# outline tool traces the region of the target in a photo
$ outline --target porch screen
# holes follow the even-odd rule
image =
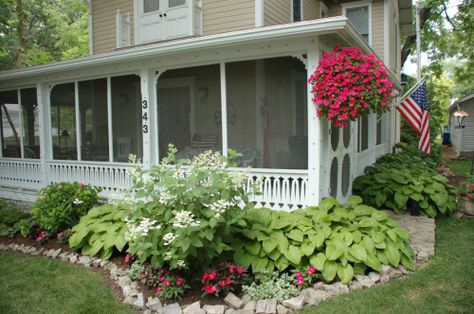
[[[120,162],[127,162],[129,154],[135,154],[138,158],[142,159],[142,149],[143,145],[142,140],[141,105],[140,77],[136,75],[128,75],[111,78],[112,106],[113,149],[114,157],[113,161]]]
[[[40,157],[39,125],[38,113],[37,92],[36,88],[29,88],[20,90],[21,96],[21,101],[23,124],[23,136],[24,158],[39,159]]]
[[[81,154],[82,160],[93,161],[109,161],[108,125],[107,102],[107,79],[99,79],[79,82],[79,103],[81,144]]]
[[[220,72],[219,64],[189,68],[166,71],[159,79],[157,85],[157,92],[159,135],[159,149],[160,161],[166,154],[170,143],[178,148],[177,158],[190,158],[206,150],[222,151]],[[228,120],[232,120],[232,116],[236,112],[228,111]]]
[[[20,109],[17,89],[12,91],[8,91],[0,92],[0,106],[1,124],[2,122],[1,131],[2,147],[3,157],[12,157],[21,158],[21,143],[20,138],[21,134],[20,125]]]
[[[307,169],[308,165],[307,157],[308,153],[307,124],[307,94],[306,71],[304,66],[297,58],[287,57],[229,63],[226,66],[228,111],[232,114],[228,118],[228,146],[242,154],[239,166],[246,167],[288,169]]]
[[[74,83],[67,83],[54,86],[50,94],[51,112],[51,130],[53,150],[53,158],[61,160],[77,160],[77,143],[76,126],[75,103],[75,90]]]

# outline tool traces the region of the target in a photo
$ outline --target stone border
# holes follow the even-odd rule
[[[338,282],[331,284],[326,284],[319,282],[312,287],[304,289],[299,296],[284,301],[279,303],[276,299],[253,301],[246,294],[241,299],[230,292],[223,300],[226,305],[205,305],[201,307],[200,301],[182,307],[177,303],[163,306],[158,298],[149,296],[146,301],[144,294],[140,292],[137,282],[132,281],[125,271],[114,263],[100,259],[64,251],[60,248],[47,250],[43,248],[37,249],[32,246],[28,246],[11,243],[7,245],[0,243],[0,251],[17,251],[28,255],[37,256],[41,255],[49,258],[58,259],[74,264],[78,264],[88,268],[92,267],[101,268],[107,271],[111,279],[115,281],[120,287],[124,298],[123,303],[131,305],[147,314],[157,313],[162,314],[267,314],[283,314],[301,310],[305,305],[314,306],[327,299],[342,294],[348,293],[353,290],[362,289],[389,282],[391,279],[401,277],[412,272],[401,266],[396,269],[384,264],[380,273],[372,272],[365,276],[356,275],[354,279],[347,285]]]

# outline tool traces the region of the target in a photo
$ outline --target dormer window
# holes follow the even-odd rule
[[[292,3],[292,18],[293,22],[301,21],[302,19],[302,0],[293,0]]]
[[[367,41],[371,46],[371,22],[372,16],[371,7],[371,3],[363,1],[364,2],[354,2],[342,5],[343,9],[343,13],[350,21],[355,28]]]

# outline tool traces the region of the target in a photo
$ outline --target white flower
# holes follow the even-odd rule
[[[179,168],[177,169],[176,169],[173,175],[174,178],[178,180],[184,180],[186,177],[186,171],[183,170]]]
[[[195,227],[199,226],[200,222],[199,220],[196,220],[194,215],[190,212],[183,210],[182,210],[175,213],[175,217],[173,222],[173,226],[179,228],[190,227]]]
[[[165,234],[163,238],[163,241],[165,241],[164,245],[167,246],[171,244],[176,238],[176,235],[170,232],[170,233]]]
[[[77,197],[75,200],[74,198],[73,204],[75,205],[79,205],[85,202],[83,202],[83,201],[78,199]]]
[[[134,240],[141,237],[146,236],[147,236],[149,231],[154,229],[158,229],[162,227],[160,225],[156,225],[157,221],[149,219],[150,218],[143,218],[138,225],[134,225],[133,223],[126,219],[127,227],[128,229],[125,235],[125,238],[127,241]]]
[[[219,200],[209,205],[205,204],[204,205],[212,210],[216,213],[216,218],[220,218],[225,211],[226,211],[227,207],[229,204],[230,203],[224,200]]]
[[[183,268],[185,267],[185,262],[182,260],[178,260],[177,262],[177,266]]]
[[[162,192],[161,191],[160,196],[158,201],[162,204],[165,205],[167,204],[175,198],[170,194],[166,192]]]

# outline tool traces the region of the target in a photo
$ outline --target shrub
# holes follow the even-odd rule
[[[38,198],[33,204],[32,211],[34,217],[39,223],[43,229],[52,233],[56,233],[61,230],[70,228],[78,223],[80,218],[88,212],[93,206],[97,204],[99,189],[91,186],[78,183],[79,182],[69,183],[64,182],[62,183],[53,183],[40,190]]]
[[[12,237],[20,231],[22,226],[25,222],[29,220],[31,215],[28,213],[23,211],[17,207],[10,204],[7,201],[0,199],[0,236],[6,237]]]
[[[84,216],[80,220],[79,224],[73,227],[71,231],[72,233],[69,239],[69,245],[74,249],[82,249],[82,254],[93,255],[100,255],[105,260],[110,258],[115,247],[119,252],[123,251],[127,243],[124,237],[126,230],[126,224],[124,220],[128,213],[127,207],[122,204],[104,204],[104,205],[93,208]]]
[[[136,201],[132,206],[133,210],[127,221],[128,229],[129,253],[137,256],[142,263],[150,259],[151,265],[158,268],[168,265],[170,269],[187,268],[191,265],[209,266],[216,257],[225,258],[226,252],[232,252],[232,248],[227,244],[231,242],[232,235],[239,226],[245,226],[245,220],[241,219],[243,212],[241,206],[249,209],[248,200],[243,187],[247,179],[246,174],[229,171],[229,160],[216,152],[208,151],[196,156],[191,160],[175,160],[176,151],[172,146],[169,154],[159,165],[148,171],[144,170],[137,165],[132,171],[134,185],[132,189]]]
[[[375,207],[391,209],[399,214],[405,212],[409,209],[415,215],[418,211],[431,217],[435,217],[438,212],[450,214],[457,209],[456,196],[456,189],[449,184],[447,179],[439,174],[424,161],[413,157],[411,159],[406,154],[401,153],[393,155],[387,155],[379,159],[376,164],[370,166],[365,169],[365,174],[355,179],[353,183],[353,189],[355,194],[360,195],[367,204]]]
[[[386,213],[361,204],[361,197],[354,196],[350,198],[348,207],[341,206],[335,199],[329,198],[322,200],[319,207],[310,207],[292,212],[274,211],[267,209],[256,209],[246,212],[247,227],[242,228],[240,239],[236,239],[234,245],[235,250],[234,259],[238,264],[246,267],[251,265],[253,273],[264,272],[272,272],[275,268],[282,272],[290,267],[297,269],[303,269],[311,265],[320,272],[324,280],[331,281],[337,277],[344,283],[350,282],[354,274],[363,274],[367,268],[377,271],[381,271],[381,264],[390,264],[396,268],[400,263],[406,267],[412,269],[412,258],[414,253],[409,244],[409,237],[406,231],[400,229],[394,221],[388,218]]]
[[[248,295],[251,299],[256,301],[259,300],[275,298],[279,301],[287,300],[294,296],[298,295],[298,290],[292,283],[294,280],[293,276],[286,273],[281,274],[277,272],[268,273],[264,272],[256,275],[256,281],[249,285],[248,286],[244,285],[243,288],[244,293]]]

